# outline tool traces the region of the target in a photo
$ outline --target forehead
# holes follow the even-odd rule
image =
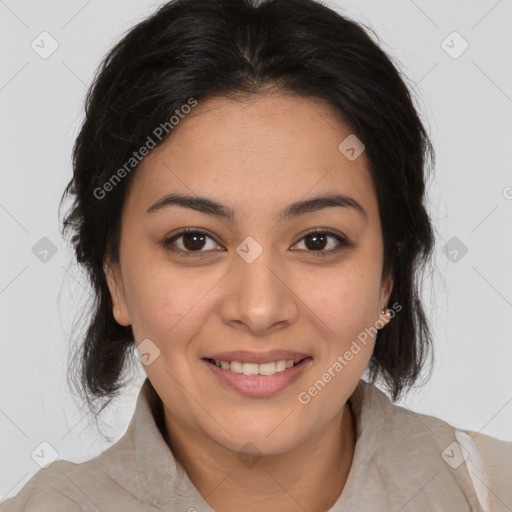
[[[174,191],[218,198],[238,209],[244,210],[244,205],[270,208],[302,198],[334,190],[355,196],[370,211],[375,205],[375,197],[367,159],[364,152],[354,160],[349,160],[339,149],[340,144],[352,134],[350,129],[327,103],[321,100],[282,94],[263,94],[236,99],[221,97],[203,100],[174,127],[168,139],[150,152],[138,166],[127,199],[135,207],[147,207],[166,193]]]

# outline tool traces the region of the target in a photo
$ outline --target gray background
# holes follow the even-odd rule
[[[2,151],[0,205],[2,244],[0,267],[0,318],[2,353],[0,360],[0,442],[1,448],[0,499],[13,495],[41,468],[30,455],[51,445],[60,458],[80,462],[96,456],[124,433],[132,414],[138,389],[145,376],[141,367],[123,398],[103,416],[108,442],[92,429],[85,411],[79,409],[66,384],[66,369],[69,334],[75,315],[87,308],[91,292],[59,233],[57,207],[64,188],[71,176],[70,152],[81,121],[84,95],[99,61],[119,36],[163,2],[139,0],[44,1],[0,0],[0,138]],[[328,2],[352,18],[376,29],[382,46],[413,83],[421,111],[433,139],[437,157],[436,174],[429,190],[430,210],[437,230],[436,271],[432,288],[425,291],[425,304],[434,327],[436,360],[431,381],[412,391],[401,403],[411,409],[442,418],[454,425],[512,441],[512,381],[511,376],[512,260],[512,144],[511,0],[453,1],[430,0],[364,1]],[[45,60],[31,47],[32,42],[48,50],[51,40],[39,35],[46,30],[58,44],[57,50]],[[465,40],[470,46],[460,55]],[[447,243],[450,257],[443,250]]]

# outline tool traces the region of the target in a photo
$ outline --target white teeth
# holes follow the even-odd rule
[[[278,360],[280,361],[276,361],[276,372],[280,372],[285,370],[287,367],[287,362],[284,360]],[[293,366],[293,362],[294,361],[289,361],[292,363],[291,366]]]
[[[258,373],[259,365],[256,363],[243,363],[242,367],[244,376],[245,375],[257,375]]]
[[[215,361],[215,365],[225,370],[228,370],[232,372],[247,375],[264,375],[269,376],[285,370],[294,366],[295,362],[294,360],[278,360],[276,361],[261,364],[253,363],[245,363],[238,361],[226,362],[228,361]]]
[[[229,362],[225,363],[227,362],[223,362],[228,365],[228,369],[235,373],[243,373],[243,367],[242,363],[237,361],[234,361],[230,364]]]
[[[270,362],[268,363],[260,364],[258,369],[258,373],[264,375],[272,375],[277,372],[276,371],[276,363],[274,362]]]

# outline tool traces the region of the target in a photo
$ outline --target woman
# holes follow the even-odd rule
[[[419,296],[419,273],[430,258],[435,240],[424,202],[426,165],[433,149],[403,80],[394,65],[361,27],[313,0],[175,0],[132,29],[105,58],[87,98],[86,117],[74,149],[74,176],[65,192],[75,197],[63,227],[71,232],[77,259],[87,270],[96,293],[95,307],[83,345],[80,373],[84,393],[91,406],[108,403],[124,386],[123,373],[135,348],[146,374],[129,429],[117,443],[86,464],[58,460],[36,474],[15,497],[3,503],[0,511],[252,511],[265,509],[279,511],[444,511],[511,510],[511,444],[474,432],[461,431],[437,418],[421,415],[397,406],[374,384],[379,381],[395,401],[417,381],[429,353],[432,338]]]

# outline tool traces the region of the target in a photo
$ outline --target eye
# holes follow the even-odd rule
[[[301,244],[306,247],[306,252],[310,252],[314,256],[327,256],[331,254],[336,253],[352,245],[345,237],[329,231],[321,231],[317,230],[315,231],[311,231],[302,238],[296,246],[300,246]],[[332,239],[329,250],[325,250],[329,245],[328,239]]]
[[[187,256],[196,256],[194,253],[199,253],[197,256],[202,256],[204,252],[210,252],[210,250],[207,251],[201,250],[208,246],[207,240],[211,240],[210,249],[214,249],[218,244],[207,234],[201,231],[189,228],[187,228],[168,239],[163,240],[161,243],[164,249]]]

